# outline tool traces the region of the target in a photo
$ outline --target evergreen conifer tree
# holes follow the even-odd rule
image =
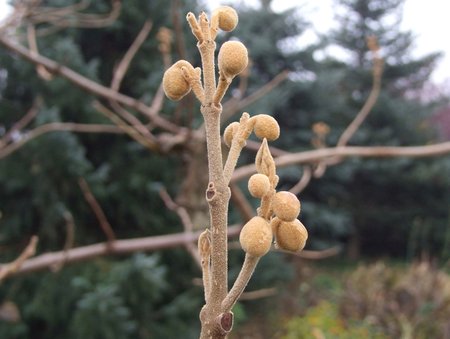
[[[325,57],[319,68],[315,70],[315,80],[298,86],[298,92],[277,110],[282,128],[292,130],[290,135],[284,134],[284,147],[305,145],[317,136],[311,127],[323,121],[330,129],[325,136],[325,146],[335,145],[346,128],[350,124],[369,96],[372,87],[373,55],[367,44],[369,36],[377,39],[384,64],[384,69],[381,80],[381,90],[376,103],[368,117],[349,141],[348,145],[391,145],[400,146],[426,144],[435,141],[435,135],[431,120],[432,112],[443,99],[425,103],[410,95],[410,91],[419,91],[427,81],[439,57],[439,52],[417,58],[413,56],[414,37],[412,33],[400,30],[401,13],[403,0],[380,1],[342,0],[336,2],[338,27],[322,38]],[[407,159],[385,160],[354,160],[329,168],[317,185],[311,184],[305,192],[315,204],[311,205],[310,216],[317,232],[315,238],[332,238],[344,241],[350,240],[349,249],[353,256],[359,253],[378,255],[382,253],[397,255],[402,257],[416,255],[421,251],[426,251],[439,255],[445,246],[437,234],[445,234],[449,198],[448,162],[444,159],[427,160]],[[344,51],[347,56],[343,59],[336,58],[332,53],[337,47]],[[300,133],[297,129],[304,131],[310,127],[310,133]]]
[[[84,181],[101,207],[117,238],[129,238],[174,233],[182,230],[175,214],[166,209],[158,189],[163,186],[170,192],[179,184],[180,159],[158,152],[152,152],[119,130],[118,133],[76,133],[69,131],[56,131],[36,137],[14,152],[0,159],[0,222],[2,250],[0,262],[5,263],[14,258],[33,234],[39,236],[38,254],[106,241],[105,235],[93,210],[84,197],[80,182]],[[198,315],[191,310],[200,308],[201,291],[190,283],[199,271],[181,249],[159,255],[139,254],[129,257],[110,257],[68,267],[62,262],[51,272],[32,274],[22,278],[3,281],[0,291],[0,305],[10,305],[20,312],[14,322],[1,320],[0,338],[125,338],[174,337],[183,332],[186,338],[198,336]],[[91,28],[77,27],[77,20],[72,21],[74,28],[35,23],[39,53],[101,84],[109,85],[118,63],[126,52],[146,21],[151,21],[151,29],[148,37],[133,60],[121,85],[120,92],[150,102],[157,92],[165,68],[159,48],[157,35],[161,27],[173,28],[173,19],[184,20],[184,12],[197,9],[194,1],[182,2],[187,8],[180,8],[176,2],[168,6],[168,2],[132,0],[122,4],[118,18],[105,27]],[[44,124],[61,123],[92,124],[112,124],[92,106],[96,98],[57,75],[49,74],[49,79],[39,78],[34,65],[1,47],[0,54],[0,138],[33,107],[37,108],[35,118],[14,137],[26,138],[26,134]],[[94,1],[82,10],[87,16],[107,14],[118,1]],[[74,1],[46,1],[47,10],[72,6]],[[162,111],[172,112],[173,105],[169,104]],[[182,114],[188,117],[189,106],[184,107]],[[17,36],[27,36],[22,27]]]

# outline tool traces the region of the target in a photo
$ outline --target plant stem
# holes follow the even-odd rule
[[[224,186],[222,152],[220,132],[220,116],[222,109],[221,107],[213,106],[202,106],[201,111],[203,115],[205,123],[205,130],[207,146],[207,151],[209,174],[209,182],[213,182],[216,187]]]
[[[200,16],[200,25],[203,35],[206,39],[198,44],[202,62],[204,90],[204,100],[201,106],[201,110],[205,123],[205,127],[209,174],[209,184],[205,194],[209,205],[211,238],[211,268],[210,273],[211,277],[210,292],[207,302],[200,313],[202,328],[200,338],[224,338],[231,329],[232,321],[232,314],[222,312],[221,305],[228,291],[228,255],[227,242],[228,206],[231,194],[229,188],[224,179],[220,130],[220,119],[223,107],[219,104],[213,104],[213,98],[216,88],[214,57],[216,45],[207,32],[207,21],[203,12]]]
[[[202,43],[197,45],[201,55],[203,75],[203,80],[205,92],[205,100],[204,105],[208,106],[212,104],[214,95],[216,88],[215,70],[214,57],[214,53],[216,46],[215,42],[206,40]],[[215,106],[220,106],[219,104]]]
[[[215,104],[219,104],[223,98],[228,88],[231,83],[232,80],[233,79],[224,77],[221,75],[219,78],[219,83],[218,81],[217,89],[214,95],[214,100],[213,100]]]
[[[220,133],[220,119],[221,107],[213,106],[202,106],[201,111],[205,120],[209,173],[209,184],[206,193],[206,197],[209,205],[211,234],[211,290],[208,302],[202,311],[203,315],[202,320],[202,334],[201,338],[220,338],[223,336],[213,337],[211,333],[221,333],[219,320],[222,313],[221,306],[222,302],[226,295],[228,290],[228,257],[227,243],[228,205],[231,194],[229,189],[224,180],[223,173],[222,155]]]
[[[242,150],[245,146],[248,138],[252,130],[253,126],[250,122],[249,114],[244,112],[240,120],[239,128],[236,134],[233,138],[228,155],[224,168],[224,176],[225,184],[228,186],[235,168]]]

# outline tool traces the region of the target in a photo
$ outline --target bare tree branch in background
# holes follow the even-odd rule
[[[0,144],[0,159],[10,155],[11,154],[16,151],[29,142],[38,137],[51,132],[55,132],[68,131],[78,133],[96,133],[119,134],[127,133],[122,129],[114,125],[100,124],[87,124],[54,122],[41,125],[31,130],[27,131],[17,130],[20,135],[16,140],[11,141],[7,144]]]
[[[193,242],[197,240],[201,232],[197,231],[191,234],[187,234],[184,232],[159,236],[155,236],[130,239],[121,239],[117,240],[111,245],[106,242],[73,248],[66,251],[52,252],[45,253],[24,261],[17,269],[8,273],[8,276],[20,274],[25,274],[45,270],[51,268],[54,264],[62,261],[66,264],[91,260],[100,256],[132,254],[138,252],[147,252],[173,248],[183,246],[189,242]],[[238,225],[233,225],[228,228],[228,233],[229,237],[233,237],[239,234],[241,227]]]
[[[95,197],[92,192],[87,182],[84,178],[79,178],[78,183],[80,187],[87,202],[91,208],[99,222],[101,228],[107,239],[107,242],[110,244],[116,240],[116,237],[113,230],[111,225],[108,220],[103,210]]]
[[[23,117],[19,120],[7,131],[5,133],[0,140],[0,150],[10,143],[11,143],[13,138],[14,134],[19,133],[33,120],[38,113],[40,107],[42,103],[39,98],[34,100],[32,106]]]
[[[65,243],[63,249],[64,256],[61,261],[53,262],[48,268],[53,272],[57,272],[63,268],[67,261],[67,251],[74,247],[75,239],[75,224],[72,213],[67,210],[63,212],[63,217],[66,223],[66,236]]]
[[[39,24],[44,24],[61,28],[73,27],[94,28],[99,28],[111,25],[118,17],[122,5],[120,0],[111,0],[111,12],[104,14],[93,14],[81,12],[89,7],[89,1],[82,0],[78,3],[64,7],[45,7],[41,5],[41,1],[35,1],[30,5],[25,2],[18,2],[17,7],[25,6],[26,10],[26,17],[28,21],[36,25]]]
[[[194,228],[190,217],[186,209],[178,205],[174,202],[165,188],[161,188],[159,192],[161,198],[164,202],[167,208],[177,213],[183,225],[184,231],[187,237],[191,238],[193,234]],[[194,241],[187,241],[185,244],[186,249],[200,268],[201,268],[201,259],[198,253],[196,245],[194,245]]]
[[[316,163],[322,160],[333,157],[339,157],[346,158],[350,157],[373,158],[388,158],[405,157],[416,158],[441,156],[450,154],[450,142],[441,143],[421,146],[370,146],[366,147],[360,146],[356,146],[334,147],[287,154],[275,158],[276,167],[284,167],[299,164]],[[237,168],[232,177],[232,181],[238,181],[250,176],[256,172],[254,165],[246,165]]]
[[[30,240],[29,244],[27,246],[21,254],[15,260],[10,263],[1,265],[0,268],[0,282],[9,276],[14,274],[19,271],[27,260],[27,259],[31,257],[35,254],[38,241],[38,236],[33,236]]]
[[[0,44],[28,60],[34,64],[43,66],[50,72],[64,77],[75,85],[85,90],[90,94],[109,100],[115,101],[121,104],[134,109],[150,118],[151,122],[155,125],[173,133],[179,132],[180,127],[172,123],[160,116],[150,107],[145,104],[141,101],[120,93],[110,88],[106,87],[87,78],[67,67],[59,64],[56,62],[50,59],[35,53],[20,45],[3,35],[0,35]]]

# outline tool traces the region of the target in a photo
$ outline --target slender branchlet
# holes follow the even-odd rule
[[[231,143],[230,148],[226,162],[224,168],[224,179],[226,184],[228,185],[231,179],[233,172],[235,168],[240,154],[242,150],[246,145],[246,141],[249,137],[253,129],[254,121],[250,117],[248,113],[243,113],[239,123],[237,125],[233,125],[236,131],[230,131],[227,133],[235,133],[231,137]]]
[[[205,98],[204,90],[201,81],[201,68],[198,67],[194,69],[184,67],[181,68],[183,75],[185,79],[189,84],[192,90],[198,99],[203,105]]]
[[[180,60],[166,70],[163,80],[163,87],[166,94],[171,100],[179,100],[192,91],[201,104],[200,110],[204,119],[209,173],[209,183],[204,195],[209,206],[210,227],[200,235],[198,242],[205,296],[205,304],[200,313],[201,329],[201,338],[225,338],[232,328],[233,322],[232,309],[251,277],[260,258],[270,251],[275,238],[277,246],[283,250],[298,251],[304,247],[307,236],[306,230],[297,218],[300,212],[300,203],[296,196],[288,192],[275,192],[278,181],[275,164],[267,142],[275,140],[279,137],[280,131],[277,121],[267,114],[259,114],[251,117],[247,112],[243,113],[239,121],[231,123],[224,131],[223,141],[230,148],[224,165],[222,161],[221,117],[222,109],[221,102],[233,79],[248,67],[248,53],[246,47],[240,41],[227,41],[220,48],[217,60],[219,75],[218,83],[216,88],[215,54],[216,44],[215,39],[219,30],[230,31],[236,27],[238,20],[237,12],[229,6],[222,6],[213,12],[210,22],[206,13],[202,12],[197,19],[192,13],[187,13],[187,20],[196,39],[202,62],[202,68],[194,68],[187,60]],[[242,268],[232,288],[228,291],[228,206],[231,195],[229,185],[241,152],[252,132],[263,141],[254,161],[258,173],[250,177],[248,186],[251,195],[261,200],[258,215],[250,219],[242,228],[239,239],[242,248],[246,254]]]
[[[221,47],[218,55],[219,77],[219,83],[214,96],[214,103],[217,104],[222,100],[226,92],[234,77],[244,71],[248,64],[248,53],[245,45],[238,41],[226,41]]]
[[[189,12],[186,17],[189,24],[191,28],[193,34],[197,39],[201,44],[203,41],[203,34],[201,30],[197,20],[192,12]]]
[[[218,82],[217,89],[214,95],[213,101],[216,105],[221,102],[228,88],[232,81],[232,79],[223,77],[224,76],[220,76]]]
[[[260,257],[251,255],[247,253],[245,256],[244,262],[241,271],[236,279],[234,284],[230,291],[222,303],[222,307],[224,311],[230,311],[237,301],[244,290],[250,279],[256,267]]]
[[[212,40],[211,39],[211,32],[207,15],[205,12],[202,12],[199,17],[199,23],[201,31],[203,35],[203,39],[206,41],[214,41]]]

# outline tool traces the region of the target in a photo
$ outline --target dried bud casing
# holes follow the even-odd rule
[[[276,243],[278,247],[287,251],[296,252],[301,251],[305,247],[308,236],[308,233],[304,225],[297,219],[288,222],[284,221],[280,222],[276,230],[275,236],[276,238]]]
[[[218,65],[220,73],[226,78],[233,78],[240,73],[247,67],[248,63],[248,54],[247,49],[241,42],[237,41],[226,41],[221,47],[218,56]]]
[[[223,137],[225,144],[229,147],[230,147],[234,136],[237,131],[239,127],[239,122],[233,122],[227,126],[224,131]]]
[[[270,188],[270,180],[267,176],[263,174],[258,173],[253,175],[249,178],[248,185],[248,189],[251,195],[256,198],[261,198],[269,192]]]
[[[201,258],[209,257],[211,245],[210,244],[210,231],[208,230],[204,230],[200,235],[198,241],[198,247],[199,253]]]
[[[175,101],[179,100],[189,93],[191,89],[190,85],[183,74],[182,67],[185,67],[188,71],[193,72],[194,70],[193,66],[189,62],[184,60],[180,60],[165,71],[163,78],[163,88],[165,93],[168,98]]]
[[[218,21],[218,26],[221,30],[229,32],[230,31],[234,30],[238,23],[238,15],[236,11],[231,7],[227,6],[221,6],[213,12],[213,16],[217,15]]]
[[[300,213],[301,205],[299,200],[293,193],[286,191],[281,191],[276,193],[273,197],[272,204],[272,208],[275,215],[280,219],[284,221],[291,221],[297,218]]]
[[[253,256],[260,257],[266,254],[270,249],[273,237],[271,228],[268,222],[262,217],[256,216],[249,220],[243,227],[241,231],[239,239],[242,249],[248,254]]]
[[[278,123],[272,116],[265,114],[261,114],[254,116],[255,121],[254,130],[255,135],[259,138],[262,139],[266,138],[269,141],[273,141],[279,138],[280,132],[280,128]]]

